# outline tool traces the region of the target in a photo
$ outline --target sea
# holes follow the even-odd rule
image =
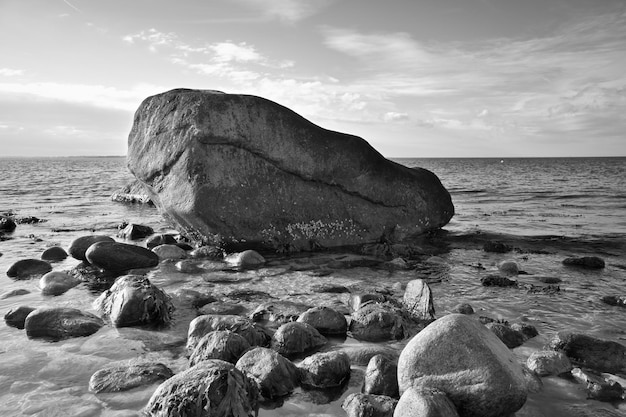
[[[184,346],[189,321],[198,313],[175,296],[187,289],[208,292],[223,300],[235,288],[262,291],[276,297],[318,306],[331,301],[348,313],[345,295],[311,292],[312,285],[330,283],[356,289],[376,290],[401,298],[404,284],[419,277],[430,283],[437,317],[447,314],[461,301],[471,304],[477,316],[534,325],[540,334],[512,350],[521,363],[546,345],[558,331],[572,331],[626,344],[626,309],[602,303],[604,295],[626,295],[626,157],[600,158],[405,158],[393,160],[408,167],[421,167],[433,171],[450,192],[456,213],[450,223],[424,243],[425,252],[409,270],[357,262],[343,262],[324,275],[301,265],[323,265],[337,259],[352,259],[360,255],[327,251],[313,254],[267,255],[268,263],[258,270],[234,272],[228,277],[182,273],[166,261],[147,273],[150,280],[172,296],[177,306],[172,326],[163,330],[104,327],[92,336],[51,342],[28,338],[24,331],[0,323],[0,416],[138,416],[157,386],[149,386],[122,393],[94,394],[87,388],[92,373],[108,365],[147,360],[162,362],[178,373],[188,367]],[[91,304],[99,294],[94,288],[82,284],[59,296],[41,295],[38,279],[15,281],[4,274],[15,261],[39,257],[47,247],[60,246],[66,249],[74,238],[94,233],[115,237],[122,222],[150,225],[156,232],[175,232],[152,205],[116,203],[109,197],[132,179],[124,157],[72,157],[64,158],[0,158],[0,212],[23,220],[14,232],[0,237],[0,294],[23,288],[27,294],[0,299],[0,314],[17,307],[69,306],[96,313]],[[626,416],[626,401],[604,402],[588,399],[585,387],[569,377],[552,376],[542,378],[543,389],[531,393],[524,407],[515,414],[519,417]],[[278,402],[262,405],[259,416],[345,416],[341,404],[348,394],[361,391],[365,366],[353,365],[351,377],[344,387],[329,393],[300,389]],[[482,287],[480,278],[497,272],[497,264],[506,260],[514,260],[526,274],[518,276],[518,288]],[[586,270],[564,266],[561,260],[571,256],[600,256],[607,264],[603,270]],[[485,252],[482,245],[488,241],[503,241],[515,249],[504,254]],[[369,344],[349,338],[329,342],[327,350],[361,347]],[[263,299],[238,299],[244,311],[250,313]],[[79,263],[70,258],[52,265],[55,271],[69,270]],[[541,279],[547,277],[562,279],[551,291],[543,291]],[[382,343],[399,353],[408,340]],[[623,382],[626,387],[626,375],[615,375]]]

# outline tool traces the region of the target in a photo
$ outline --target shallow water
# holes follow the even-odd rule
[[[401,160],[407,166],[420,166],[433,170],[451,192],[457,213],[445,232],[419,243],[430,256],[422,256],[413,271],[392,270],[382,265],[370,267],[348,267],[349,254],[327,252],[289,257],[268,256],[268,264],[257,271],[186,274],[180,272],[168,261],[148,273],[150,280],[172,295],[186,288],[210,292],[221,300],[232,290],[244,288],[266,292],[275,297],[312,305],[329,304],[347,310],[345,294],[322,294],[311,291],[314,284],[330,283],[355,289],[377,289],[402,297],[398,286],[416,278],[429,279],[438,317],[460,302],[469,302],[478,314],[515,322],[525,321],[536,326],[540,334],[513,351],[521,361],[543,346],[557,330],[573,330],[624,343],[626,310],[600,303],[602,294],[622,294],[626,272],[625,159],[588,159],[564,160],[480,160],[466,159]],[[132,328],[117,329],[107,326],[91,336],[52,343],[28,339],[23,331],[0,324],[0,415],[67,416],[135,416],[145,404],[156,386],[119,394],[91,394],[86,387],[94,371],[110,363],[144,359],[159,360],[178,372],[187,367],[184,349],[188,323],[197,313],[175,297],[177,308],[173,327],[160,331]],[[122,220],[150,225],[157,231],[171,231],[153,207],[131,206],[110,202],[109,195],[130,179],[122,158],[0,160],[0,212],[13,210],[17,216],[37,216],[46,222],[19,225],[11,240],[0,241],[0,271],[6,271],[12,263],[22,258],[39,257],[44,248],[58,244],[66,249],[73,238],[94,232],[114,236]],[[626,416],[626,403],[611,404],[588,400],[582,387],[569,380],[553,377],[543,379],[544,391],[532,395],[518,416],[571,416],[571,406],[589,410],[607,409]],[[299,389],[280,404],[261,408],[260,416],[345,415],[340,404],[349,393],[359,391],[365,367],[353,366],[352,377],[345,390],[329,394]],[[0,313],[18,306],[70,306],[93,312],[91,304],[97,295],[82,284],[58,297],[40,295],[38,280],[14,281],[2,274],[0,292],[21,288],[32,291],[28,294],[0,300]],[[563,281],[557,294],[528,293],[525,289],[481,287],[479,278],[496,271],[496,263],[508,259],[516,260],[527,274],[518,276],[520,283],[539,285],[538,276],[560,277]],[[560,262],[569,255],[602,255],[608,266],[600,271],[586,271],[565,267]],[[493,238],[506,241],[521,249],[507,255],[482,252],[482,241]],[[364,344],[350,338],[332,341],[326,349],[337,349]],[[239,300],[248,313],[265,299]],[[70,259],[54,265],[54,270],[66,270],[79,263]],[[398,351],[407,341],[385,343]]]

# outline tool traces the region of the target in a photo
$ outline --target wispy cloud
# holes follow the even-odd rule
[[[0,68],[0,76],[5,76],[7,77],[23,75],[24,71],[19,69],[5,68]]]
[[[284,22],[290,23],[294,23],[314,15],[331,4],[334,0],[235,0],[253,8],[259,13],[268,18],[276,18]]]

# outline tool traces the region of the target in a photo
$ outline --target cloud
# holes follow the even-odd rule
[[[383,120],[386,122],[396,122],[409,120],[409,115],[406,113],[392,112],[388,112],[383,115]]]
[[[23,70],[8,68],[0,68],[0,76],[7,76],[5,77],[17,76],[21,75],[25,72]]]
[[[232,61],[241,62],[258,62],[263,60],[263,57],[258,53],[254,47],[243,42],[237,44],[232,42],[220,42],[210,45],[209,47],[214,53],[215,55],[213,59],[218,62],[228,62]]]
[[[334,0],[237,0],[238,2],[253,8],[267,18],[275,18],[287,23],[294,23],[314,15],[331,4]]]

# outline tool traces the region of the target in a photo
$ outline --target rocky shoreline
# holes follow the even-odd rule
[[[418,412],[449,416],[501,416],[522,410],[528,396],[541,391],[541,377],[563,377],[578,381],[590,399],[613,403],[623,401],[622,375],[626,367],[626,348],[619,343],[567,331],[555,334],[545,348],[534,351],[524,364],[511,352],[537,336],[537,330],[527,322],[509,323],[474,312],[472,305],[461,302],[445,314],[435,312],[431,285],[438,283],[435,276],[422,273],[458,242],[432,234],[410,244],[364,245],[359,252],[330,251],[287,256],[249,251],[226,254],[214,246],[192,247],[178,236],[155,233],[150,228],[132,224],[120,229],[119,236],[87,235],[74,240],[67,250],[59,247],[38,259],[21,259],[5,272],[15,281],[39,279],[41,291],[54,297],[81,285],[101,293],[93,305],[97,314],[56,305],[52,297],[47,307],[21,306],[5,314],[6,325],[23,328],[29,338],[57,341],[77,337],[92,337],[104,327],[138,327],[160,332],[173,324],[189,327],[181,354],[188,359],[188,369],[175,372],[162,362],[140,362],[122,367],[113,363],[95,372],[88,384],[93,393],[121,392],[139,387],[157,387],[143,411],[149,415],[203,415],[253,415],[260,408],[284,399],[298,389],[323,390],[331,401],[354,382],[354,367],[366,367],[361,387],[342,401],[347,416],[408,416]],[[498,263],[498,271],[485,271],[477,285],[502,287],[502,291],[559,292],[559,282],[546,279],[528,287],[522,266],[512,260]],[[370,267],[382,271],[403,271],[417,278],[384,289],[334,284],[324,280],[335,271]],[[256,289],[251,285],[296,271],[309,275],[318,304],[304,303]],[[156,267],[198,282],[197,289],[180,289],[170,294],[153,284],[149,277]],[[606,267],[602,258],[596,256],[563,257],[564,266],[592,272]],[[478,241],[470,243],[486,253],[524,253],[524,249],[502,241]],[[56,270],[55,265],[65,254],[82,262],[70,270]],[[620,308],[619,294],[606,294],[602,301]],[[211,291],[225,284],[239,288],[226,293]],[[194,311],[197,317],[177,316],[182,309]],[[365,344],[359,348],[345,343],[346,338]],[[206,414],[205,406],[210,397],[214,414]],[[20,297],[21,291],[13,291],[0,297]],[[474,262],[475,270],[486,267]]]

